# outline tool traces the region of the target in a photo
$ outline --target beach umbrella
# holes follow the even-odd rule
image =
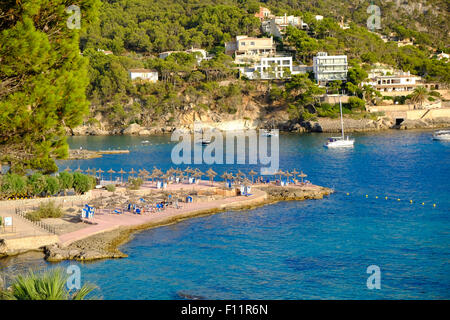
[[[94,167],[91,171],[93,176],[96,176],[97,171]]]
[[[75,172],[79,172],[79,173],[83,172],[83,171],[79,166],[75,171]]]
[[[123,174],[124,174],[127,172],[125,171],[121,168],[119,172],[118,172],[121,176],[121,182],[123,182]]]
[[[299,176],[301,177],[301,181],[303,184],[303,178],[307,177],[308,176],[304,173],[303,172],[302,170]]]
[[[66,167],[64,171],[66,172],[70,172],[73,170],[68,167]]]
[[[217,174],[211,167],[210,170],[209,168],[206,172],[206,175],[210,178],[211,184],[212,186],[214,178]]]
[[[300,172],[296,172],[298,171],[294,168],[291,173],[292,173],[292,174],[294,177],[295,180],[296,178],[299,173]]]
[[[144,179],[148,179],[150,172],[145,169],[142,170],[142,171]]]
[[[112,182],[112,174],[116,172],[111,168],[112,169],[108,170],[108,172],[110,175],[110,179]]]
[[[246,177],[245,173],[241,172],[241,170],[238,170],[237,176],[242,177],[240,178],[245,178]]]
[[[133,167],[128,173],[133,176],[136,172]]]
[[[163,172],[158,168],[154,166],[153,169],[152,173],[156,175],[154,176],[157,177],[163,174]]]
[[[254,176],[257,175],[257,174],[258,173],[253,170],[252,169],[249,173],[249,174],[252,178],[252,185],[254,181]]]
[[[289,181],[289,177],[293,175],[288,171],[287,171],[283,173],[284,177],[285,175],[287,179],[287,181]]]
[[[97,173],[99,173],[99,177],[101,181],[102,178],[102,173],[104,173],[104,172],[101,168],[97,170]]]
[[[281,176],[285,173],[280,169],[275,173],[275,175],[279,175],[280,176],[280,180],[281,180]]]
[[[143,178],[145,175],[145,174],[142,169],[139,169],[138,177],[139,177]]]

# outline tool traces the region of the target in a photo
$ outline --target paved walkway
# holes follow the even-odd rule
[[[222,209],[236,207],[264,200],[266,196],[265,192],[255,189],[253,195],[249,196],[237,196],[225,198],[219,200],[213,201],[189,203],[181,203],[181,208],[168,208],[160,212],[155,212],[139,215],[130,213],[120,214],[111,214],[100,211],[100,215],[96,213],[95,217],[90,220],[95,224],[79,230],[58,236],[62,245],[68,245],[75,241],[80,240],[95,234],[116,229],[122,226],[126,226],[130,227],[148,224],[150,223],[161,224],[172,221],[174,218],[181,217],[187,214],[217,209]]]

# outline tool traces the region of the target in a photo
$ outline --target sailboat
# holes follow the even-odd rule
[[[341,121],[341,130],[342,134],[341,137],[331,137],[327,139],[329,140],[325,143],[324,147],[330,148],[334,148],[353,147],[354,145],[354,139],[351,139],[347,136],[345,139],[344,130],[343,115],[342,111],[342,107],[341,96],[339,96],[340,113]]]

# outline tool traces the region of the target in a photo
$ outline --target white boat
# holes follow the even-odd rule
[[[261,136],[267,137],[278,136],[278,133],[272,130],[273,131],[263,130],[263,133],[262,131]]]
[[[211,143],[211,140],[209,139],[203,139],[200,141],[202,145],[207,145]]]
[[[342,107],[341,98],[339,97],[340,112],[341,120],[341,126],[342,136],[338,137],[332,137],[328,138],[328,140],[324,145],[325,147],[330,148],[339,148],[350,147],[354,147],[354,139],[350,139],[349,136],[345,137],[344,132],[344,125],[343,120]]]
[[[140,142],[143,144],[145,144],[151,142],[147,140],[145,140]]]
[[[433,140],[448,141],[450,141],[450,130],[440,130],[435,132],[434,132],[433,136]]]

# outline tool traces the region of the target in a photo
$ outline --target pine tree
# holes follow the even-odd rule
[[[67,6],[74,5],[80,7],[80,19],[82,28],[94,19],[99,0],[74,1],[54,0],[30,0],[18,1],[9,0],[0,2],[0,162],[7,162],[13,172],[23,173],[27,168],[41,170],[47,173],[58,170],[53,158],[64,158],[69,154],[65,136],[67,130],[79,125],[84,115],[89,111],[85,93],[89,81],[87,73],[87,60],[79,52],[79,34],[81,29],[69,28],[68,20],[73,21],[74,12],[66,12]]]

